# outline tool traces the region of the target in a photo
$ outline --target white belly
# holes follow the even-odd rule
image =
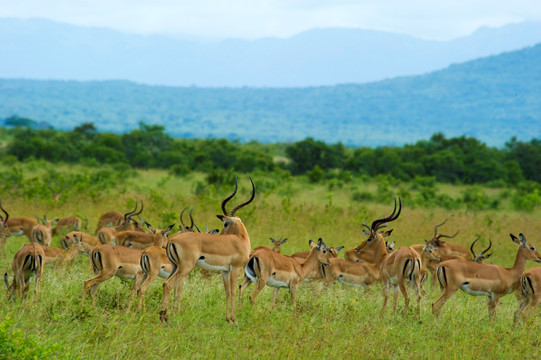
[[[196,263],[197,266],[203,269],[211,271],[230,271],[230,266],[217,266],[206,263],[204,259],[199,259]]]
[[[492,296],[494,295],[490,292],[481,291],[473,290],[469,288],[469,284],[464,284],[462,285],[461,285],[460,289],[466,293],[475,296],[487,296],[490,298],[494,297]]]
[[[287,283],[280,281],[278,281],[270,277],[267,282],[266,285],[273,287],[280,288],[289,288],[289,286]]]
[[[344,285],[355,287],[361,287],[366,288],[366,284],[362,283],[360,284],[352,283],[344,281],[342,276],[339,276],[337,280],[338,280],[338,282]]]

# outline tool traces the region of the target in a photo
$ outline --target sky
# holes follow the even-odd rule
[[[499,27],[507,24],[528,21],[541,21],[541,1],[536,0],[303,0],[0,0],[0,17],[25,18],[43,18],[77,25],[106,27],[130,33],[180,35],[213,38],[231,38],[254,39],[264,37],[291,37],[303,31],[315,28],[340,27],[382,30],[405,34],[426,39],[447,40],[468,35],[482,26]]]

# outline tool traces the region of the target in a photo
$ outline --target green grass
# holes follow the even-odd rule
[[[5,345],[10,341],[44,349],[40,354],[51,352],[58,358],[102,359],[225,358],[251,359],[256,358],[389,358],[442,359],[485,358],[490,359],[537,358],[541,356],[540,339],[541,321],[537,310],[526,323],[512,328],[513,314],[519,304],[513,295],[503,296],[495,321],[489,321],[486,298],[474,297],[459,292],[446,303],[438,320],[431,315],[431,304],[439,295],[439,289],[427,287],[428,296],[422,300],[422,324],[416,320],[413,298],[409,314],[403,315],[403,298],[399,298],[397,316],[392,315],[392,301],[383,320],[380,316],[382,301],[380,284],[366,290],[335,285],[327,288],[321,283],[304,283],[299,287],[296,313],[291,309],[288,290],[281,290],[275,308],[270,310],[271,288],[264,289],[252,307],[247,299],[254,285],[244,293],[242,309],[237,313],[238,325],[230,325],[225,320],[225,296],[220,274],[204,280],[196,270],[186,279],[180,310],[170,310],[169,325],[161,325],[158,315],[162,280],[156,280],[147,293],[145,310],[126,312],[125,307],[132,284],[116,278],[99,285],[95,310],[89,303],[80,304],[83,281],[93,276],[87,257],[79,256],[70,268],[46,267],[37,304],[30,299],[8,303],[6,296],[0,296],[0,322],[7,326]],[[361,223],[367,216],[369,221],[389,214],[392,209],[392,198],[387,203],[351,202],[351,187],[375,189],[375,184],[359,183],[330,191],[323,185],[306,184],[297,179],[290,184],[283,183],[275,190],[259,191],[254,203],[238,212],[250,233],[252,245],[270,244],[269,237],[283,236],[288,238],[281,251],[286,254],[308,249],[308,240],[321,237],[330,246],[356,246],[363,240]],[[194,195],[194,183],[204,178],[200,173],[184,178],[169,177],[164,171],[146,171],[93,200],[84,194],[72,194],[55,204],[48,198],[27,200],[12,196],[7,191],[1,195],[5,208],[14,216],[46,214],[51,217],[84,213],[89,219],[89,229],[93,231],[99,215],[109,210],[127,211],[135,198],[145,200],[144,218],[157,227],[164,226],[160,213],[165,211],[177,214],[186,206],[194,206],[194,216],[199,226],[220,227],[215,215],[219,213],[221,200],[232,190],[228,187],[215,189],[202,196]],[[468,245],[479,234],[483,245],[492,237],[494,254],[489,262],[512,266],[517,246],[511,242],[508,233],[522,233],[535,245],[541,246],[539,212],[525,213],[508,209],[475,211],[412,207],[405,201],[401,217],[388,227],[395,229],[391,237],[398,246],[419,243],[431,237],[436,223],[449,219],[439,232],[450,234],[461,230],[455,241]],[[25,241],[22,237],[8,238],[7,257],[0,260],[0,269],[12,275],[10,264],[14,254]],[[233,202],[247,200],[249,188],[246,176],[239,177],[241,192]],[[451,192],[461,192],[459,187],[445,187]],[[265,179],[260,175],[254,177],[256,183]],[[52,244],[58,246],[58,237]]]

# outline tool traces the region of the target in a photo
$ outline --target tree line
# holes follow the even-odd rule
[[[10,156],[22,161],[33,159],[43,159],[53,163],[80,163],[91,166],[103,164],[146,169],[152,168],[169,169],[174,175],[182,175],[194,170],[208,173],[219,169],[244,173],[258,171],[263,172],[282,171],[286,174],[306,175],[313,181],[335,177],[368,176],[387,175],[399,180],[408,181],[424,177],[432,177],[439,182],[457,184],[485,184],[499,186],[508,186],[526,181],[541,183],[541,139],[535,139],[525,142],[512,138],[501,148],[489,147],[475,138],[464,136],[447,138],[440,132],[427,139],[399,147],[347,147],[340,143],[330,144],[311,138],[288,144],[264,144],[253,141],[246,143],[215,138],[199,139],[174,138],[166,134],[164,126],[140,123],[138,129],[122,134],[98,132],[92,123],[85,123],[70,131],[60,131],[52,129],[34,129],[22,126],[0,129],[0,141],[6,142],[0,149],[3,157]]]

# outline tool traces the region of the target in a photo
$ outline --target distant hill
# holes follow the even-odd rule
[[[0,119],[15,115],[49,123],[60,129],[71,129],[83,122],[92,122],[101,130],[121,132],[137,127],[140,121],[163,124],[171,135],[179,137],[223,137],[245,141],[278,142],[297,141],[310,136],[331,143],[340,141],[348,145],[360,146],[401,145],[430,137],[434,132],[442,132],[447,136],[467,135],[475,137],[489,145],[501,146],[513,136],[524,141],[541,137],[541,44],[525,49],[454,65],[442,70],[419,76],[404,77],[367,84],[295,88],[224,88],[172,87],[140,85],[126,81],[80,82],[70,81],[0,80]]]
[[[497,28],[482,28],[468,36],[449,41],[431,41],[394,33],[370,30],[335,28],[310,30],[286,39],[266,38],[250,41],[231,39],[220,41],[209,41],[161,36],[147,36],[124,33],[108,29],[76,26],[39,19],[23,20],[0,17],[0,51],[1,57],[0,78],[55,79],[87,81],[121,79],[152,85],[218,87],[300,87],[372,82],[402,76],[422,74],[441,69],[453,64],[530,46],[541,42],[541,23],[520,23]]]

